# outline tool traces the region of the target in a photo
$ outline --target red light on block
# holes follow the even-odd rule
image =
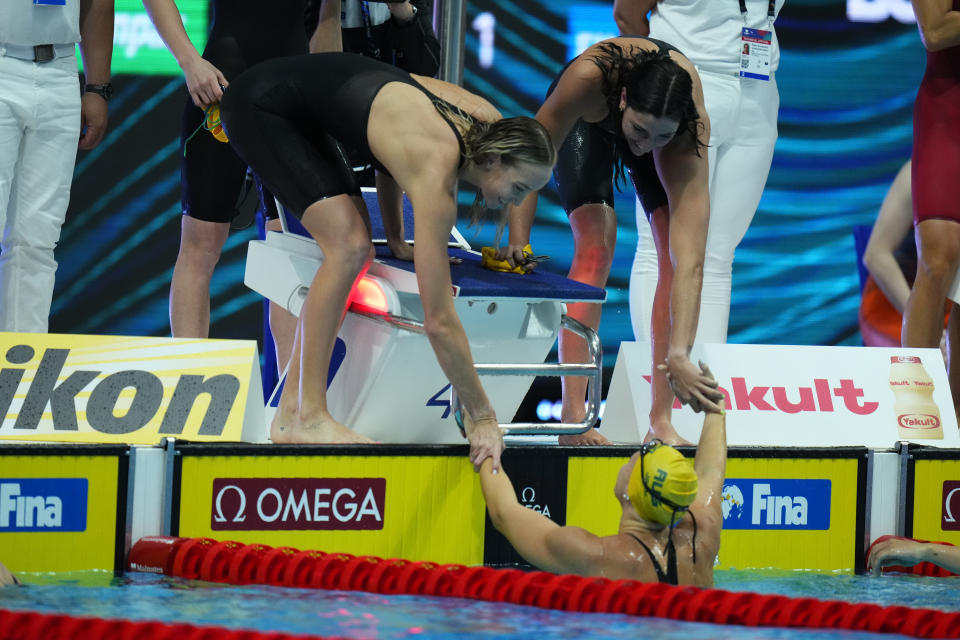
[[[355,309],[384,314],[388,313],[388,306],[387,297],[380,283],[371,278],[365,276],[358,281],[351,294],[349,307]]]

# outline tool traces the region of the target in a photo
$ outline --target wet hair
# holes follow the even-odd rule
[[[493,122],[479,120],[455,106],[437,99],[433,106],[461,132],[464,144],[461,162],[465,161],[478,165],[490,159],[499,158],[502,164],[511,167],[526,163],[551,167],[556,164],[557,154],[550,135],[546,128],[534,118],[520,116],[501,119]],[[471,212],[472,224],[477,224],[486,208],[482,193],[478,192]]]
[[[698,137],[704,127],[693,99],[693,82],[689,73],[674,61],[666,50],[647,51],[641,50],[628,55],[621,46],[612,42],[603,42],[596,46],[600,50],[589,58],[602,72],[601,89],[615,128],[615,137],[618,154],[616,173],[617,186],[625,178],[623,164],[619,157],[630,152],[622,132],[622,112],[620,108],[621,93],[626,89],[626,104],[633,110],[660,118],[667,118],[679,122],[676,137],[686,136],[699,157],[701,148],[706,146]]]

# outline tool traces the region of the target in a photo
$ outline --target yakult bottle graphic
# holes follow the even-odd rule
[[[925,370],[919,357],[907,356],[892,356],[889,383],[895,398],[894,409],[897,420],[900,439],[943,439],[944,435],[938,406],[933,399],[934,383]]]

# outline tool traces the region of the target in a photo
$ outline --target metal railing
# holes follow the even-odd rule
[[[583,420],[577,423],[499,423],[503,435],[574,435],[583,433],[595,426],[598,420],[601,399],[602,363],[602,348],[598,334],[589,327],[564,314],[561,319],[561,327],[580,336],[586,341],[591,362],[585,363],[555,363],[509,364],[479,363],[474,365],[479,375],[506,376],[576,376],[588,377],[586,400],[586,414]],[[424,324],[420,321],[399,316],[374,313],[361,310],[350,310],[375,321],[418,333],[425,334]],[[464,430],[462,405],[455,391],[451,385],[451,408],[458,426]]]

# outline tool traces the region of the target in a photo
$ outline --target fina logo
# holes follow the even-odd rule
[[[831,493],[830,480],[740,479],[729,479],[722,488],[721,506],[725,529],[789,529],[822,530],[829,529]]]
[[[84,531],[86,527],[87,495],[88,481],[84,478],[31,479],[0,479],[0,532],[29,532]]]

